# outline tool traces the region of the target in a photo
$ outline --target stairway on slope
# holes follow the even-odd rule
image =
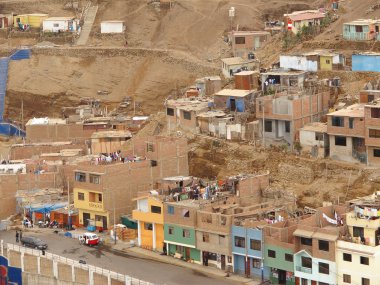
[[[92,29],[93,24],[95,20],[98,8],[98,6],[90,6],[88,10],[84,19],[84,23],[81,29],[80,35],[76,43],[76,45],[86,45],[90,34]]]

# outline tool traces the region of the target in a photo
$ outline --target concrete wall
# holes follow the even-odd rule
[[[318,62],[316,61],[308,60],[306,56],[293,56],[281,55],[280,58],[280,66],[281,68],[298,70],[315,72],[318,71]]]
[[[371,72],[369,71],[378,72],[380,71],[380,56],[378,55],[369,55],[353,54],[352,57],[352,71],[366,71]]]

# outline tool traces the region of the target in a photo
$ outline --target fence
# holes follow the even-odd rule
[[[58,271],[58,264],[61,264],[70,266],[72,270],[72,282],[76,282],[76,274],[75,269],[80,269],[88,271],[88,285],[95,285],[94,278],[94,273],[107,278],[106,284],[110,285],[113,284],[112,281],[118,281],[123,283],[126,285],[155,285],[152,283],[148,282],[109,270],[94,266],[93,265],[83,264],[76,260],[75,260],[61,256],[47,252],[41,252],[43,251],[24,247],[18,245],[7,243],[6,246],[7,254],[10,265],[14,262],[12,259],[9,260],[10,251],[11,252],[21,253],[21,268],[22,272],[27,272],[25,270],[24,257],[25,254],[36,257],[37,271],[38,274],[41,275],[41,258],[46,259],[52,261],[53,265],[53,270],[54,278],[59,280]],[[2,239],[1,241],[0,248],[2,257],[4,255],[4,243]]]

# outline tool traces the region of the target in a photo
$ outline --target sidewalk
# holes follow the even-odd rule
[[[242,284],[255,285],[259,285],[262,281],[259,279],[252,279],[241,276],[231,273],[230,272],[229,277],[226,277],[226,272],[216,268],[212,267],[208,267],[197,264],[189,263],[179,259],[170,256],[162,255],[158,252],[155,252],[141,248],[136,246],[132,246],[128,243],[118,241],[116,245],[112,245],[111,249],[115,251],[125,252],[136,257],[144,258],[158,261],[164,263],[170,264],[187,268],[209,275],[213,275],[217,277],[222,277]]]

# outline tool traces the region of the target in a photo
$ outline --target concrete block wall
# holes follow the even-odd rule
[[[43,153],[59,153],[63,149],[82,149],[85,154],[86,152],[86,148],[84,144],[62,143],[58,145],[51,145],[47,144],[43,145],[39,144],[21,145],[15,145],[11,147],[10,152],[10,159],[15,160],[25,159],[29,159],[33,157],[39,157]]]

